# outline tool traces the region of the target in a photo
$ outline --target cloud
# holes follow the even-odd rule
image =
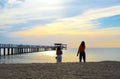
[[[113,6],[115,7],[111,7],[103,9],[102,9],[91,11],[89,11],[81,15],[69,18],[62,19],[55,21],[55,22],[40,26],[34,26],[34,27],[27,30],[17,32],[13,33],[20,36],[38,36],[51,35],[64,34],[77,35],[75,34],[80,35],[78,34],[82,35],[81,34],[89,35],[95,33],[96,35],[96,33],[100,35],[100,34],[103,35],[103,33],[110,32],[110,31],[114,31],[114,33],[112,35],[115,33],[118,34],[119,32],[118,30],[118,33],[116,33],[117,29],[116,30],[110,29],[100,30],[102,29],[98,30],[97,28],[97,31],[93,30],[95,28],[99,27],[99,23],[96,24],[91,22],[94,20],[96,20],[101,18],[108,17],[120,14],[120,6]],[[118,29],[119,31],[119,28]]]
[[[106,17],[110,17],[112,16],[119,15],[120,13],[120,9],[119,11],[120,6],[113,6],[115,7],[111,7],[95,10],[89,11],[82,14],[74,17],[66,18],[54,21],[54,22],[48,24],[37,26],[32,26],[34,27],[27,29],[29,30],[17,31],[19,32],[14,32],[11,34],[12,36],[29,37],[40,37],[41,39],[38,38],[39,41],[45,41],[44,43],[46,42],[45,39],[45,37],[50,37],[47,40],[49,39],[49,43],[50,41],[55,42],[65,42],[72,45],[69,46],[72,47],[77,47],[77,46],[82,40],[82,39],[88,42],[88,47],[102,47],[102,45],[104,45],[103,47],[111,47],[108,45],[114,45],[115,48],[120,46],[120,44],[114,43],[111,43],[110,42],[116,40],[114,36],[116,36],[116,37],[120,35],[120,28],[118,27],[103,28],[99,29],[97,28],[102,27],[98,25],[101,23],[95,23],[92,21],[98,21],[96,20],[102,18]],[[110,44],[106,43],[105,44],[101,43],[100,45],[100,42],[107,42],[108,39]],[[92,42],[94,45],[90,46]],[[119,42],[119,40],[116,41]],[[109,37],[111,38],[108,38]],[[107,39],[104,39],[105,38]],[[116,46],[115,45],[116,44]]]
[[[54,20],[62,18],[64,15],[60,12],[64,12],[65,10],[65,5],[62,4],[69,2],[71,2],[74,0],[50,0],[52,1],[45,0],[35,0],[37,1],[31,0],[2,0],[4,1],[8,1],[5,3],[13,5],[12,4],[23,2],[20,4],[21,6],[7,9],[2,10],[0,15],[1,19],[0,17],[0,26],[13,25],[17,24],[24,23],[28,22],[32,20],[41,20],[56,19]],[[105,16],[105,17],[110,16],[116,15],[120,13],[120,9],[119,11],[120,6],[116,6],[112,7],[107,7],[109,8],[95,10],[91,10],[87,12],[82,15],[78,16],[75,16],[79,19],[81,19],[86,21],[87,20],[93,20],[101,17],[101,18]]]
[[[113,7],[103,8],[104,9],[91,10],[87,12],[82,15],[84,19],[93,20],[100,19],[101,18],[113,16],[118,15],[120,14],[120,8],[119,10],[120,6],[111,6]]]
[[[18,24],[31,21],[32,20],[42,20],[53,19],[57,19],[61,17],[62,17],[61,11],[62,13],[65,8],[63,4],[64,3],[72,1],[73,0],[67,1],[69,0],[63,1],[65,0],[50,0],[52,1],[46,0],[35,0],[37,1],[31,0],[9,0],[5,3],[10,4],[7,6],[11,6],[15,8],[6,8],[2,10],[0,10],[1,14],[0,15],[1,19],[0,17],[0,25],[11,25]],[[17,4],[19,4],[20,2],[20,6],[16,7]],[[14,5],[15,3],[16,5]]]
[[[0,7],[1,9],[14,8],[18,6],[26,0],[0,0]]]

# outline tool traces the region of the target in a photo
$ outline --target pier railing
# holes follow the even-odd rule
[[[37,52],[46,51],[53,50],[57,50],[55,49],[59,46],[53,45],[55,46],[48,46],[34,45],[25,45],[19,44],[21,45],[15,44],[0,44],[0,56],[4,55],[3,56],[8,55],[21,54],[28,53]],[[67,47],[67,45],[66,44],[62,44],[60,45],[62,49],[66,49]]]

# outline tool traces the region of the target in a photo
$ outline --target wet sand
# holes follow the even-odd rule
[[[0,79],[120,79],[120,62],[106,61],[108,62],[95,62],[79,63],[62,63],[58,64],[54,63],[44,63],[28,64],[0,64]]]

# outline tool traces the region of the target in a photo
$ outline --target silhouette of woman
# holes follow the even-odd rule
[[[79,62],[81,62],[83,58],[84,62],[86,62],[86,58],[85,49],[86,48],[85,43],[86,42],[82,41],[78,49],[77,56],[79,55]]]
[[[57,63],[63,62],[62,61],[62,56],[61,56],[63,53],[61,49],[61,47],[58,47],[56,51],[56,56],[57,54],[56,60],[57,58]]]

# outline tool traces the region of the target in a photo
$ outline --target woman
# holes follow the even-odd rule
[[[86,62],[86,58],[85,49],[86,48],[85,43],[86,42],[82,41],[79,47],[77,54],[77,57],[79,54],[79,61],[80,63],[82,61],[82,57],[85,63]]]
[[[56,56],[57,62],[58,63],[62,62],[62,56],[61,56],[63,53],[61,49],[61,47],[58,47],[56,52],[57,58]]]

